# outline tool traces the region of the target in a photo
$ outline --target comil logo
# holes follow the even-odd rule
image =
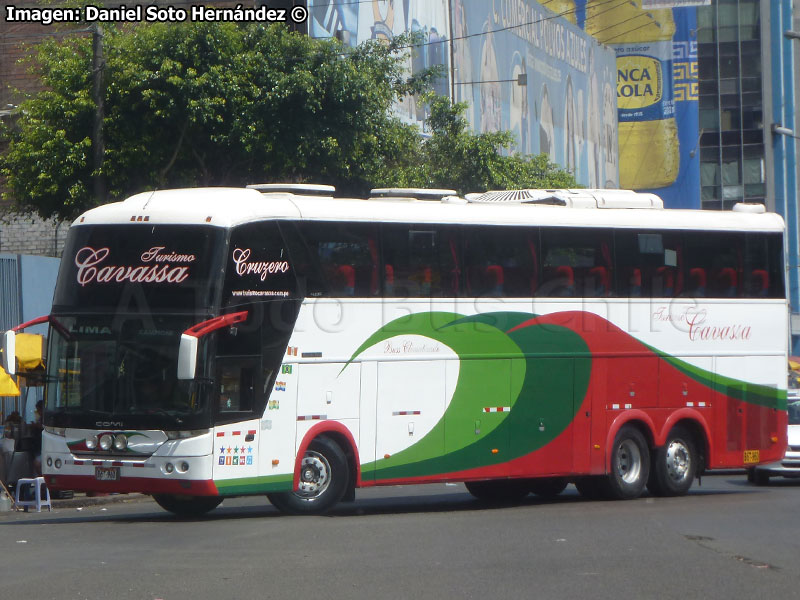
[[[637,55],[629,55],[617,58],[617,84],[618,106],[621,110],[644,108],[659,103],[663,96],[663,78],[661,62],[653,57]]]

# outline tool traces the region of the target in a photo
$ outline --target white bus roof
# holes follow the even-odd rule
[[[137,194],[124,201],[109,204],[89,210],[76,220],[73,226],[141,222],[164,224],[202,224],[225,227],[266,219],[293,219],[331,221],[480,224],[489,225],[522,225],[626,228],[761,231],[784,231],[784,221],[779,215],[745,207],[732,211],[662,209],[651,194],[642,194],[621,190],[549,190],[529,194],[534,200],[519,200],[519,194],[492,192],[486,194],[503,194],[512,200],[502,201],[502,196],[468,195],[466,199],[448,196],[438,200],[420,200],[397,193],[384,198],[349,199],[318,195],[304,195],[287,191],[258,191],[254,189],[220,187],[155,191]],[[578,199],[559,206],[564,197]],[[585,199],[597,196],[596,205]]]

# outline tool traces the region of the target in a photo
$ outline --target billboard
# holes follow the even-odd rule
[[[316,38],[334,37],[337,31],[347,32],[344,41],[354,46],[368,39],[388,40],[407,31],[421,33],[423,43],[415,49],[409,61],[408,70],[411,75],[435,65],[444,65],[449,73],[449,18],[446,1],[406,0],[363,0],[356,2],[349,0],[308,0],[309,18],[309,35]],[[406,122],[416,124],[424,130],[425,111],[413,96],[394,107],[396,114]],[[449,81],[446,75],[435,83],[434,88],[438,94],[449,96]]]
[[[352,45],[367,39],[388,39],[405,31],[422,31],[425,41],[408,64],[411,73],[435,64],[449,65],[452,44],[452,81],[438,81],[437,92],[468,104],[468,117],[475,132],[509,130],[514,134],[516,152],[527,154],[546,153],[552,161],[573,172],[579,184],[588,187],[620,187],[657,193],[670,208],[700,208],[698,85],[697,73],[696,6],[708,3],[704,0],[634,0],[610,3],[606,0],[430,0],[309,0],[311,36],[330,37],[338,30],[347,31]],[[423,126],[425,113],[412,97],[396,108],[405,121]]]
[[[453,20],[453,74],[454,100],[467,102],[474,131],[511,130],[516,140],[514,151],[526,154],[546,153],[552,161],[571,171],[581,185],[591,188],[618,187],[618,170],[615,57],[613,52],[595,43],[593,39],[573,23],[574,11],[566,11],[562,17],[532,0],[452,0]],[[556,11],[570,2],[558,2],[552,5]]]

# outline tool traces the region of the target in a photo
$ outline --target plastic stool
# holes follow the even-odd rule
[[[38,512],[41,512],[42,506],[46,506],[50,512],[52,510],[49,490],[46,485],[44,477],[38,477],[34,478],[22,478],[17,481],[15,492],[15,503],[17,507],[24,507],[25,512],[28,512],[28,507],[35,506]],[[20,500],[20,493],[23,487],[28,485],[33,485],[35,488],[34,500]],[[42,501],[42,488],[44,488],[46,499]]]

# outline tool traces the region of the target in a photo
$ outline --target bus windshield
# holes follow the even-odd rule
[[[209,426],[210,414],[205,385],[176,380],[176,363],[181,332],[193,324],[196,318],[171,315],[147,317],[111,315],[107,316],[58,316],[57,326],[51,327],[46,396],[46,426],[84,428],[109,427],[100,423],[113,423],[114,427],[174,430],[197,429]]]

